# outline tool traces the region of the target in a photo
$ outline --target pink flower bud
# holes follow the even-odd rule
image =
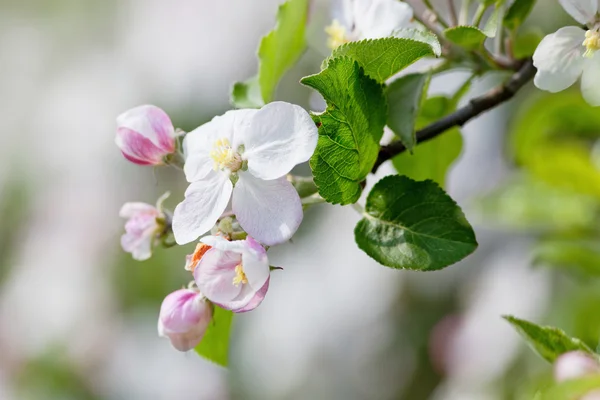
[[[155,207],[149,204],[143,203],[125,203],[121,209],[120,216],[128,219],[125,225],[126,232],[121,238],[121,244],[124,251],[131,253],[134,259],[141,261],[148,259],[152,253],[152,247],[155,237],[164,227],[157,222],[157,218],[162,216],[162,213]]]
[[[558,357],[554,365],[554,377],[557,382],[559,382],[582,377],[592,374],[600,374],[600,366],[599,362],[587,354],[581,351],[571,351]]]
[[[157,107],[150,105],[144,105],[132,109],[120,115],[117,119],[117,133],[115,141],[117,145],[121,150],[126,159],[134,163],[141,165],[159,165],[163,164],[163,158],[175,151],[175,137],[174,128],[170,119],[164,111]]]
[[[164,300],[161,306],[158,324],[158,330],[159,336],[168,338],[176,349],[180,351],[187,351],[193,349],[201,340],[212,318],[212,311],[211,306],[199,292],[191,289],[182,289],[169,294]]]

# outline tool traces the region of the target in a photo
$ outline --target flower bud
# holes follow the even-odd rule
[[[192,349],[200,343],[211,320],[212,316],[212,310],[211,306],[199,292],[191,289],[180,289],[168,295],[164,300],[161,307],[158,324],[158,330],[159,336],[169,338],[173,347],[180,351],[187,351]]]
[[[125,225],[126,232],[121,238],[121,244],[124,251],[131,253],[134,259],[142,261],[151,257],[153,243],[156,236],[165,228],[156,220],[163,215],[157,208],[149,204],[138,202],[133,203],[127,203],[123,205],[120,212],[120,216],[128,219]]]
[[[599,362],[587,354],[581,351],[571,351],[558,357],[554,365],[554,377],[557,382],[561,382],[586,376],[592,374],[600,374],[600,366]]]
[[[164,157],[175,151],[175,131],[171,121],[167,114],[159,108],[151,105],[146,105],[134,108],[120,115],[117,119],[117,133],[115,141],[117,145],[121,150],[126,159],[138,165],[162,165]]]

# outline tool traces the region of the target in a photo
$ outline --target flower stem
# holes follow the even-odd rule
[[[459,21],[459,25],[465,25],[467,24],[469,15],[470,7],[472,0],[463,0],[460,12]]]

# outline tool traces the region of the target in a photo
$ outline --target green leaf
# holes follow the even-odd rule
[[[508,10],[505,16],[503,22],[504,26],[510,30],[516,30],[527,18],[536,2],[536,0],[515,0]]]
[[[571,400],[580,399],[586,394],[595,389],[600,389],[600,376],[595,375],[580,378],[567,380],[550,387],[543,392],[540,397],[541,400]]]
[[[332,54],[325,62],[326,63],[333,59],[344,56],[349,57],[357,61],[364,70],[367,75],[379,82],[383,82],[397,73],[423,57],[435,55],[434,50],[431,45],[420,41],[402,38],[388,37],[389,38],[362,40],[363,41],[350,42],[335,49]]]
[[[502,22],[505,9],[503,0],[502,2],[496,2],[496,6],[493,12],[488,19],[483,29],[483,32],[487,37],[492,38],[496,36],[499,30],[502,26]]]
[[[600,277],[600,244],[596,238],[591,239],[545,239],[534,248],[534,262],[537,264],[543,264],[558,268],[579,276],[583,278],[596,277]]]
[[[339,57],[330,61],[328,67],[320,73],[303,78],[300,83],[318,90],[327,102],[327,109],[322,114],[313,114],[313,119],[319,128],[319,137],[317,147],[310,161],[315,183],[319,189],[319,194],[327,201],[334,204],[350,204],[357,201],[362,190],[361,183],[371,170],[378,156],[379,145],[386,119],[387,106],[382,85],[366,76],[356,61],[346,57]]]
[[[305,37],[305,31],[308,9],[308,0],[289,0],[278,7],[277,23],[274,29],[262,38],[258,52],[259,65],[257,77],[248,80],[244,82],[239,82],[234,85],[232,95],[232,103],[237,107],[259,107],[272,101],[275,90],[280,80],[288,69],[292,67],[303,53],[306,46]]]
[[[223,366],[228,366],[228,361],[229,345],[233,316],[233,312],[214,306],[213,318],[201,342],[195,347],[195,351],[204,358]]]
[[[458,128],[454,128],[433,139],[419,144],[413,149],[413,153],[404,152],[392,159],[392,163],[398,172],[411,178],[417,180],[431,179],[443,187],[445,183],[447,172],[449,168],[459,156],[462,150],[462,136]],[[457,93],[453,99],[442,96],[437,96],[427,99],[422,106],[417,122],[417,130],[441,118],[455,110],[458,101],[462,94],[469,86],[468,82]]]
[[[578,350],[588,353],[595,356],[595,354],[585,343],[578,339],[569,337],[565,332],[554,327],[546,326],[540,326],[530,322],[511,316],[502,317],[507,320],[527,342],[531,348],[548,362],[553,363],[558,356],[567,352]]]
[[[531,57],[534,53],[544,36],[542,31],[538,28],[519,33],[514,41],[513,46],[513,54],[516,59],[519,59]]]
[[[359,221],[355,229],[355,239],[359,247],[378,262],[389,267],[424,271],[439,270],[459,261],[474,251],[477,246],[474,232],[458,205],[433,181],[418,182],[403,176],[396,175],[383,178],[372,189],[367,199],[364,218]]]
[[[415,131],[416,119],[422,103],[428,84],[430,76],[426,74],[417,74],[406,75],[394,81],[386,87],[386,91],[388,106],[388,114],[387,125],[400,139],[407,149],[411,151],[416,143]]]
[[[483,44],[486,38],[485,33],[476,27],[472,26],[458,26],[444,30],[444,36],[450,41],[469,50],[475,50],[480,48]]]
[[[431,31],[411,28],[400,28],[392,32],[392,36],[398,38],[409,39],[414,40],[425,43],[431,46],[433,52],[435,56],[439,57],[442,52],[441,45],[437,36],[433,33]]]

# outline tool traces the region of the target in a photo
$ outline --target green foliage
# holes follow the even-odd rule
[[[497,1],[495,9],[490,16],[487,21],[483,29],[483,33],[488,37],[492,38],[496,36],[499,30],[502,26],[503,17],[505,9],[503,5],[504,1]]]
[[[503,23],[505,27],[511,30],[516,30],[527,18],[536,2],[536,0],[515,0],[504,16]]]
[[[357,201],[362,190],[361,183],[371,170],[378,156],[379,145],[386,119],[387,106],[382,85],[365,75],[358,63],[347,57],[331,59],[326,69],[317,74],[303,78],[300,82],[319,91],[326,101],[328,107],[324,113],[312,115],[319,128],[319,137],[316,150],[310,161],[315,183],[319,189],[319,194],[327,201],[334,204],[350,204]]]
[[[444,36],[450,41],[469,50],[476,50],[483,46],[483,44],[487,37],[485,33],[475,26],[458,26],[444,30]]]
[[[275,90],[280,80],[288,69],[294,65],[303,52],[306,46],[305,37],[305,32],[308,10],[308,0],[288,0],[279,7],[276,27],[262,38],[258,51],[259,67],[257,76],[244,82],[238,82],[234,85],[232,93],[232,103],[237,107],[259,107],[272,101]]]
[[[439,57],[442,51],[440,42],[437,36],[433,33],[431,31],[418,29],[408,28],[401,28],[396,30],[392,33],[392,37],[408,39],[426,43],[430,45],[435,56]]]
[[[383,82],[416,61],[426,56],[435,56],[434,49],[431,44],[415,40],[402,38],[390,37],[389,38],[365,40],[347,43],[335,49],[332,54],[324,63],[327,64],[333,59],[340,57],[345,56],[357,61],[364,70],[367,75],[379,82]]]
[[[600,277],[600,243],[596,238],[591,239],[545,239],[535,247],[535,263],[552,266],[578,275],[584,278],[591,277]]]
[[[387,125],[400,139],[404,145],[408,150],[412,150],[416,143],[415,130],[416,119],[418,114],[426,92],[429,80],[429,75],[416,73],[403,76],[387,86],[386,91],[388,106],[388,114]]]
[[[445,186],[445,179],[449,168],[462,152],[462,136],[458,128],[453,128],[442,135],[420,144],[414,148],[413,153],[404,152],[392,159],[393,165],[399,173],[416,180],[432,179],[441,186]],[[416,122],[416,128],[420,129],[454,111],[458,100],[468,88],[468,83],[459,91],[454,99],[442,96],[437,96],[427,99],[423,104]]]
[[[520,59],[530,57],[533,55],[536,49],[544,36],[542,31],[538,29],[534,30],[527,30],[518,34],[515,39],[513,45],[513,54],[515,58]]]
[[[554,362],[558,356],[567,352],[578,350],[588,353],[595,356],[595,354],[585,343],[578,339],[569,337],[566,333],[559,329],[548,326],[540,326],[530,322],[510,316],[503,316],[517,331],[527,342],[534,351],[550,363]]]
[[[474,251],[477,246],[474,232],[458,206],[436,183],[429,181],[417,182],[407,177],[395,175],[383,178],[374,186],[367,199],[364,217],[355,227],[355,239],[359,247],[378,262],[388,267],[426,271],[442,269],[459,261]]]
[[[195,347],[195,351],[204,358],[223,366],[228,366],[229,343],[231,334],[231,330],[233,318],[233,312],[215,306],[212,320],[202,340],[199,345]]]
[[[571,379],[552,386],[542,392],[539,398],[542,400],[563,400],[580,399],[586,394],[595,389],[600,389],[600,376],[594,375],[575,379]]]

